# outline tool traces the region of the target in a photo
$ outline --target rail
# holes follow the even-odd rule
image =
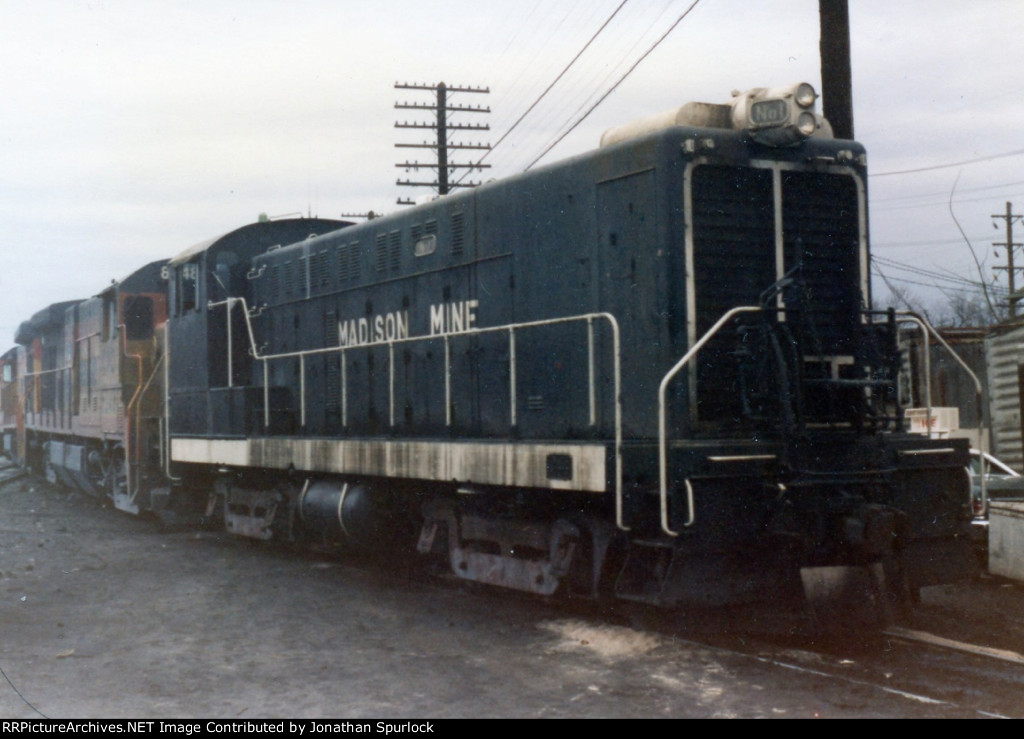
[[[251,320],[251,312],[244,298],[232,297],[222,301],[208,303],[208,309],[226,305],[228,368],[228,384],[232,387],[232,329],[231,312],[236,304],[242,306],[252,357],[263,364],[264,427],[270,426],[269,379],[269,362],[288,359],[298,359],[300,376],[300,425],[306,426],[306,397],[305,366],[307,357],[338,353],[340,359],[342,427],[348,426],[347,397],[346,353],[382,347],[387,347],[389,355],[388,370],[389,426],[395,425],[395,397],[394,388],[395,372],[394,351],[396,346],[415,342],[442,341],[444,348],[445,423],[449,428],[452,424],[451,381],[451,343],[453,339],[486,334],[506,333],[508,337],[509,357],[509,420],[512,427],[518,425],[517,406],[517,375],[516,334],[526,329],[563,324],[585,322],[587,326],[588,385],[589,425],[597,425],[597,380],[594,321],[607,321],[612,334],[614,413],[614,445],[615,471],[614,475],[616,523],[621,530],[629,530],[624,521],[623,505],[621,375],[620,337],[618,322],[612,314],[604,312],[479,328],[430,335],[387,339],[348,346],[342,345],[274,354],[262,354],[257,346]]]
[[[756,306],[738,306],[727,311],[686,353],[666,374],[659,385],[658,398],[658,445],[660,520],[662,531],[670,536],[678,536],[679,532],[672,530],[669,525],[667,467],[667,417],[665,397],[668,386],[675,377],[700,351],[713,336],[729,321],[738,314],[752,312],[761,312],[763,308]],[[687,494],[688,517],[684,527],[690,527],[695,522],[695,511],[692,485],[688,478],[685,482]]]

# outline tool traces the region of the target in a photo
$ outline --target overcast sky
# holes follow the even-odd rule
[[[87,297],[151,260],[170,257],[197,242],[269,215],[297,213],[337,218],[343,213],[396,211],[396,199],[426,192],[396,186],[395,179],[416,176],[394,166],[405,159],[430,160],[430,152],[395,148],[398,142],[421,143],[426,132],[395,128],[396,121],[426,121],[417,111],[395,110],[395,102],[433,102],[428,94],[393,89],[396,82],[487,87],[491,93],[461,93],[450,103],[489,106],[491,114],[460,114],[453,123],[489,123],[491,131],[455,137],[465,143],[497,142],[621,5],[614,18],[542,103],[513,130],[485,161],[493,166],[472,179],[499,178],[526,168],[668,31],[693,0],[584,0],[448,1],[251,0],[0,0],[0,73],[4,95],[0,121],[0,351],[11,345],[17,324],[52,302]],[[928,301],[967,287],[979,274],[949,205],[991,277],[994,264],[1005,264],[1005,250],[995,259],[992,242],[1005,240],[1004,222],[992,220],[1012,202],[1015,213],[1024,213],[1024,3],[1019,0],[850,0],[855,134],[869,152],[872,245],[879,269],[895,284]],[[809,81],[820,91],[818,1],[811,0],[702,0],[593,113],[540,160],[540,165],[594,148],[602,130],[694,100],[725,103],[733,90]],[[885,295],[885,284],[876,277],[876,296]]]

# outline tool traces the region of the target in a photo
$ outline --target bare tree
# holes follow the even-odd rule
[[[986,326],[1005,319],[1007,310],[999,306],[993,307],[980,294],[951,293],[943,291],[948,301],[933,308],[932,313],[937,321],[935,325],[955,328],[976,327]]]
[[[880,271],[876,269],[876,273],[884,282],[889,291],[888,299],[883,304],[882,309],[909,310],[919,314],[932,323],[931,313],[924,303],[914,295],[909,289],[895,285]]]

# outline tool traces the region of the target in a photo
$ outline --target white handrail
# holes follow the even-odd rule
[[[303,376],[300,385],[300,419],[305,424],[305,389],[304,366],[306,357],[337,352],[342,356],[342,404],[345,411],[347,392],[344,373],[344,356],[346,352],[387,346],[389,351],[389,417],[394,425],[393,352],[395,345],[422,341],[443,340],[445,349],[445,387],[446,425],[451,426],[451,359],[450,342],[451,338],[502,332],[508,333],[510,352],[510,420],[512,427],[517,424],[515,384],[517,366],[515,332],[530,328],[584,321],[588,322],[588,372],[591,425],[596,424],[595,394],[596,372],[593,357],[594,334],[592,324],[594,320],[607,320],[612,332],[615,481],[616,524],[622,531],[630,530],[624,523],[622,478],[622,426],[620,332],[617,320],[611,313],[603,312],[487,327],[477,327],[460,331],[373,341],[350,346],[339,344],[335,346],[273,354],[262,354],[256,344],[249,311],[245,298],[230,297],[223,301],[207,303],[209,309],[228,304],[228,315],[234,303],[242,303],[250,344],[250,353],[254,359],[263,363],[264,387],[264,424],[269,427],[269,361],[299,357]],[[343,425],[347,425],[347,413],[343,413]],[[227,330],[231,331],[230,317]]]
[[[729,310],[706,332],[666,374],[659,385],[658,398],[659,426],[659,447],[658,451],[661,530],[669,536],[678,536],[678,532],[672,530],[669,526],[667,468],[667,429],[665,396],[667,387],[674,377],[690,362],[721,327],[736,315],[749,312],[760,312],[763,308],[755,306],[739,306]],[[695,510],[691,483],[688,478],[685,482],[687,490],[688,519],[684,526],[689,527],[695,522]]]
[[[925,344],[926,392],[928,405],[926,423],[930,430],[931,418],[931,394],[930,353],[928,335],[933,335],[959,365],[973,379],[976,390],[976,400],[979,406],[979,447],[981,464],[979,469],[982,512],[984,516],[988,511],[988,500],[985,470],[985,455],[988,451],[985,441],[985,433],[988,427],[987,409],[988,401],[984,387],[977,375],[924,317],[912,311],[894,311],[896,315],[916,324],[921,328]]]

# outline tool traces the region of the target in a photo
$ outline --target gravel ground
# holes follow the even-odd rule
[[[768,668],[618,618],[575,612],[533,599],[484,589],[418,580],[362,563],[301,554],[211,532],[169,531],[25,476],[0,487],[0,718],[187,718],[233,718],[674,717],[908,716],[906,702],[886,694],[852,699],[848,689],[825,686],[807,676],[762,672]],[[926,589],[912,627],[1024,652],[1024,587],[985,577],[958,586]]]

